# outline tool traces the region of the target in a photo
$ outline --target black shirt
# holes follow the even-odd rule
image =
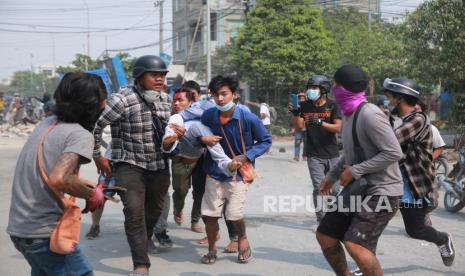
[[[320,126],[313,126],[307,123],[306,123],[306,132],[307,142],[306,146],[307,152],[306,151],[307,157],[316,157],[326,159],[335,158],[339,156],[336,133],[329,132]],[[308,100],[301,104],[300,112],[300,116],[304,118],[306,122],[307,122],[309,117],[316,117],[321,118],[328,123],[334,123],[334,119],[341,119],[342,117],[340,109],[333,100],[327,99],[325,104],[321,106],[315,106],[313,101]]]

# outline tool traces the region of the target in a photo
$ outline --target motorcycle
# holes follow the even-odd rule
[[[459,211],[465,207],[465,148],[462,148],[459,152],[459,160],[452,171],[448,176],[454,176],[453,180],[449,180],[443,175],[437,176],[438,183],[445,189],[444,201],[444,205],[447,211],[454,213]]]

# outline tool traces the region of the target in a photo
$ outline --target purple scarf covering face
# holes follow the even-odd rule
[[[332,91],[336,102],[341,109],[344,115],[348,117],[354,112],[361,103],[366,101],[365,91],[357,92],[358,93],[351,92],[347,90],[342,86],[338,85],[339,86],[333,86]]]

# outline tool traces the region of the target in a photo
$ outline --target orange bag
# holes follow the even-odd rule
[[[251,184],[257,176],[257,175],[256,171],[251,162],[247,161],[247,162],[243,163],[241,167],[239,168],[239,172],[242,177],[243,182]],[[241,140],[243,152],[244,156],[246,153],[246,148],[243,136],[241,124],[240,120],[238,120],[238,124],[239,130],[241,136]],[[233,150],[231,146],[224,130],[222,126],[221,125],[221,129],[223,133],[225,139],[228,146],[229,150],[234,158],[236,155]]]
[[[81,213],[79,206],[75,202],[75,198],[73,197],[66,198],[61,192],[57,190],[49,183],[49,179],[44,169],[43,162],[43,144],[46,137],[57,124],[57,122],[54,122],[41,138],[38,148],[38,163],[42,178],[48,186],[56,195],[61,200],[63,209],[63,214],[56,227],[52,232],[50,240],[50,250],[55,253],[60,254],[69,254],[73,253],[79,241]]]

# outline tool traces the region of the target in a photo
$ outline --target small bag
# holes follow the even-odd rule
[[[251,184],[257,176],[257,174],[251,162],[247,161],[247,162],[243,163],[241,167],[239,169],[239,173],[242,177],[243,182]],[[238,121],[238,125],[241,138],[242,148],[244,156],[246,153],[246,148],[242,131],[241,123],[239,119]],[[223,133],[225,139],[228,146],[229,150],[234,158],[236,155],[229,142],[225,132],[222,126],[221,125],[221,129]]]
[[[56,227],[52,232],[50,239],[50,250],[55,253],[60,254],[69,254],[73,253],[79,241],[81,213],[79,206],[75,204],[75,197],[66,198],[62,193],[57,190],[49,183],[49,179],[44,169],[43,160],[43,144],[46,137],[57,124],[55,121],[48,129],[42,137],[38,147],[38,163],[41,175],[43,180],[47,185],[55,194],[60,200],[60,205],[63,209],[63,214]]]
[[[350,183],[346,185],[339,194],[338,197],[339,199],[342,198],[342,203],[344,208],[350,208],[350,198],[353,196],[357,196],[361,197],[365,196],[368,187],[368,183],[365,177],[363,175],[360,179],[354,180]],[[359,106],[355,112],[353,121],[352,126],[352,135],[354,143],[355,160],[354,164],[358,164],[366,160],[363,150],[360,145],[356,131],[356,125],[358,117],[360,111],[366,103],[364,102],[359,105]]]

